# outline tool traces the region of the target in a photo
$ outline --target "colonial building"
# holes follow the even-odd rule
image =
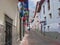
[[[39,4],[38,3],[39,7],[37,7],[38,11],[37,13],[35,14],[37,15],[38,12],[38,16],[40,16],[40,20],[41,26],[43,28],[40,28],[44,31],[50,31],[59,32],[60,33],[59,29],[60,25],[60,0],[41,0]]]
[[[17,6],[18,2],[18,0],[0,0],[0,45],[18,45],[19,43],[19,35],[20,37],[19,32],[19,14]]]

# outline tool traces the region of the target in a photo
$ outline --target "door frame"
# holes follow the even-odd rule
[[[11,33],[10,31],[11,35],[11,38],[8,39],[11,39],[11,43],[10,41],[11,44],[9,45],[12,45],[12,28],[13,21],[9,16],[8,17],[6,13],[5,15],[5,45],[6,45],[7,42],[6,41],[8,37],[6,39],[7,34],[6,30],[7,32],[6,28],[6,24],[7,25],[11,26]],[[8,23],[10,24],[7,24]]]

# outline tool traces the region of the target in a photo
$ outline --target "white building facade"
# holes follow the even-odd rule
[[[59,29],[60,25],[60,0],[43,0],[45,1],[41,4],[39,5],[41,5],[41,9],[39,13],[40,19],[40,21],[42,25],[42,31],[43,29],[43,32],[45,27],[45,31],[55,31],[60,33],[60,27]],[[45,22],[45,26],[44,24]]]

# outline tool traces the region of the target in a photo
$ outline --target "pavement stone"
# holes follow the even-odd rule
[[[32,30],[28,33],[26,33],[26,34],[23,40],[22,40],[20,45],[60,45],[59,43],[54,42],[51,40],[49,40],[36,33],[36,32]]]

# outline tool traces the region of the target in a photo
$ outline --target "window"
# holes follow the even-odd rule
[[[45,22],[46,21],[46,17],[44,17]]]
[[[49,14],[50,18],[52,18],[52,14],[51,13]]]
[[[45,6],[43,6],[43,14],[45,14]]]
[[[49,32],[49,30],[50,26],[47,26]]]
[[[59,16],[60,18],[60,7],[58,10]]]
[[[48,6],[48,10],[50,10],[50,0],[47,0]]]

